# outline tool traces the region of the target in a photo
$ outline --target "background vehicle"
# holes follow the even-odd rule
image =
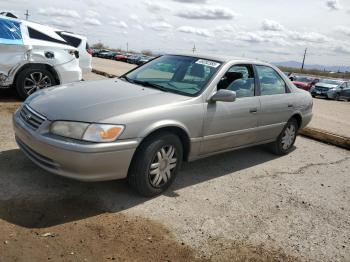
[[[0,17],[0,86],[3,88],[15,87],[20,97],[25,98],[36,91],[54,85],[78,81],[82,80],[82,71],[79,65],[79,51],[56,32],[57,30],[47,26],[27,21],[4,17]]]
[[[128,178],[130,184],[142,195],[151,196],[161,193],[172,184],[184,160],[190,161],[218,153],[255,145],[269,144],[274,153],[281,155],[288,154],[293,148],[298,129],[304,127],[310,122],[312,115],[312,98],[308,92],[296,88],[282,72],[270,64],[252,60],[221,57],[185,55],[165,55],[133,70],[117,79],[105,80],[98,82],[83,82],[72,85],[68,88],[52,89],[38,94],[24,103],[16,113],[14,119],[14,128],[18,145],[35,163],[47,170],[57,174],[86,181],[95,181]],[[32,121],[25,116],[29,113],[37,115],[38,122]],[[45,135],[39,129],[42,124],[50,129]]]
[[[318,78],[303,76],[294,76],[293,79],[293,84],[299,88],[303,89],[307,91],[309,91],[315,84],[319,82],[319,80]]]
[[[109,50],[102,49],[98,51],[95,53],[96,58],[97,57],[103,58],[106,54],[110,52]]]
[[[123,54],[119,54],[115,56],[115,60],[125,62],[127,62],[129,56],[130,58],[130,55]]]
[[[318,97],[323,97],[331,99],[335,99],[339,98],[339,96],[340,90],[346,88],[347,84],[346,81],[342,80],[328,79],[321,79],[315,86],[315,87],[311,89],[311,94],[313,97],[320,96]]]
[[[141,57],[141,55],[130,55],[132,56],[128,57],[127,62],[132,64],[136,64],[137,62]]]
[[[79,53],[79,64],[82,70],[82,73],[85,74],[91,72],[92,68],[91,61],[92,63],[92,54],[93,52],[91,48],[90,48],[86,37],[75,34],[69,32],[61,31],[56,31],[56,33],[60,36],[72,46],[78,49]]]
[[[147,56],[141,56],[140,58],[136,60],[136,64],[138,65],[142,65],[148,62],[154,58],[155,57]]]

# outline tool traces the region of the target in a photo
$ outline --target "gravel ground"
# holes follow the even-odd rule
[[[83,183],[56,176],[40,169],[24,156],[15,144],[11,124],[11,114],[20,103],[9,99],[2,99],[0,106],[0,261],[37,261],[41,260],[66,261],[107,261],[112,260],[151,261],[192,261],[196,260],[223,261],[350,261],[350,152],[342,149],[299,137],[293,152],[287,156],[277,157],[271,154],[262,146],[224,154],[184,165],[175,183],[165,194],[152,199],[141,198],[133,193],[124,181],[117,181],[98,183]]]

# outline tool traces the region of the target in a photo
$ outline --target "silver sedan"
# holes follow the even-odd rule
[[[42,90],[29,97],[14,115],[14,128],[18,145],[29,158],[41,167],[53,173],[85,181],[94,181],[120,179],[126,178],[136,191],[145,196],[160,194],[170,186],[179,170],[183,161],[190,161],[227,151],[267,143],[276,154],[283,155],[292,151],[298,129],[305,127],[312,119],[312,96],[307,92],[296,88],[280,70],[270,64],[246,59],[192,55],[164,55],[115,79],[102,81],[75,83]]]

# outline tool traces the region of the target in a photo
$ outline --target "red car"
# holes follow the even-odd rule
[[[128,56],[123,54],[120,54],[115,56],[115,60],[120,61],[126,62],[128,58]]]
[[[307,91],[311,91],[310,90],[319,80],[318,78],[303,76],[294,76],[292,80],[293,84],[299,88]]]

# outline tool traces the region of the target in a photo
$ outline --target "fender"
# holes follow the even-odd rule
[[[141,130],[138,136],[139,137],[144,138],[151,134],[152,133],[162,128],[175,127],[182,129],[187,135],[190,139],[191,137],[190,132],[184,124],[178,121],[174,120],[163,120],[153,123],[149,126],[143,130]]]

